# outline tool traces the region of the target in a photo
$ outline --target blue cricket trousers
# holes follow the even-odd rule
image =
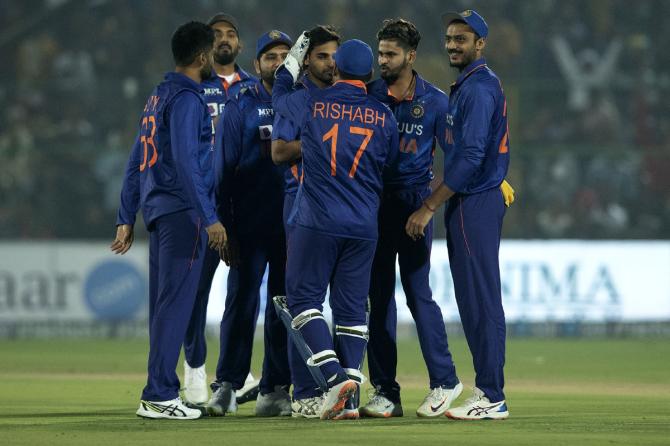
[[[396,269],[396,255],[400,269],[400,276],[408,306],[415,322],[420,345],[428,371],[431,388],[443,386],[452,389],[459,381],[448,345],[445,326],[440,308],[433,299],[429,284],[430,262],[433,228],[431,220],[425,231],[425,237],[414,242],[406,233],[405,226],[410,215],[420,207],[423,201],[431,192],[427,185],[417,189],[384,192],[379,214],[379,237],[372,270],[370,293],[371,310],[370,319],[370,336],[368,348],[368,365],[372,385],[379,388],[391,401],[399,402],[400,387],[396,380],[397,356],[396,338],[397,314],[395,299]]]
[[[152,401],[165,401],[177,398],[180,384],[176,371],[180,350],[194,306],[204,256],[207,249],[207,235],[199,218],[192,209],[161,216],[150,227],[150,259],[149,343],[148,376],[147,384],[142,393],[142,399]]]
[[[220,327],[220,351],[216,374],[217,382],[230,381],[234,390],[242,388],[250,369],[254,333],[260,305],[260,289],[265,269],[269,264],[264,329],[264,359],[261,379],[259,387],[262,394],[274,392],[274,386],[291,384],[287,352],[287,332],[273,307],[272,296],[285,295],[285,279],[286,245],[284,233],[276,234],[260,234],[246,235],[238,237],[240,265],[229,270],[225,308]]]
[[[473,359],[474,368],[476,373],[476,386],[493,402],[504,400],[504,374],[506,326],[502,303],[499,264],[499,249],[505,206],[501,192],[498,187],[483,192],[467,195],[456,194],[448,201],[445,211],[445,223],[447,231],[447,243],[451,270],[453,278],[456,299],[464,331]]]

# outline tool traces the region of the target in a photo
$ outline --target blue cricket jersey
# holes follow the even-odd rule
[[[466,67],[451,87],[446,133],[447,146],[445,150],[444,168],[444,184],[456,193],[471,194],[499,187],[507,173],[509,162],[509,138],[506,100],[499,79],[487,66],[484,58],[480,58]]]
[[[280,139],[288,142],[300,139],[300,126],[289,118],[276,113],[274,122],[272,140]],[[291,163],[285,174],[285,193],[292,196],[296,195],[302,175],[302,160],[297,160]],[[315,83],[310,80],[307,74],[304,74],[299,82],[294,85],[294,90],[308,89],[308,90],[320,88]]]
[[[275,234],[283,231],[282,215],[284,190],[284,176],[285,166],[276,166],[271,160],[271,139],[274,115],[272,107],[272,98],[260,82],[256,83],[241,90],[237,99],[231,99],[227,102],[223,116],[217,124],[217,133],[225,136],[216,140],[215,168],[217,179],[217,201],[219,208],[219,214],[226,225],[239,235],[250,234]]]
[[[304,89],[291,93],[292,77],[285,68],[280,68],[273,92],[273,102],[276,112],[293,118],[300,123],[304,175],[289,222],[329,235],[370,240],[376,240],[378,235],[377,217],[382,189],[382,175],[384,166],[392,163],[398,141],[397,122],[388,107],[368,95],[364,83],[357,81],[339,81],[329,88],[312,90]]]
[[[181,73],[166,73],[165,80],[154,89],[145,106],[140,120],[139,131],[127,164],[117,219],[117,224],[134,224],[137,212],[141,206],[147,229],[160,216],[184,210],[195,209],[206,226],[218,222],[211,192],[213,183],[212,166],[212,142],[211,119],[202,95],[202,86]]]
[[[252,76],[235,64],[235,76],[232,82],[230,83],[213,71],[210,77],[203,80],[202,85],[204,89],[204,96],[211,116],[215,125],[218,116],[222,115],[225,104],[228,99],[237,97],[241,89],[255,84],[258,80]]]
[[[381,78],[368,84],[368,93],[390,107],[398,123],[399,140],[398,153],[394,163],[386,168],[384,174],[384,185],[387,190],[396,190],[421,187],[426,187],[433,178],[432,167],[436,142],[445,149],[445,140],[446,116],[448,109],[448,97],[445,93],[422,78],[418,73],[414,72],[415,80],[415,89],[412,97],[398,101],[391,93],[386,82]]]

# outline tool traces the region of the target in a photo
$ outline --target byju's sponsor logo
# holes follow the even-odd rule
[[[146,280],[140,271],[133,265],[125,261],[114,260],[100,262],[93,268],[84,283],[84,289],[85,301],[93,313],[100,319],[123,319],[132,318],[140,309],[145,301],[146,289]]]

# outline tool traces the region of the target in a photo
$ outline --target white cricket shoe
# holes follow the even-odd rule
[[[509,414],[507,406],[504,400],[498,402],[492,403],[489,400],[479,388],[475,387],[473,390],[473,396],[466,400],[462,406],[456,407],[447,411],[446,416],[452,419],[461,420],[475,420],[492,419],[496,420],[508,418]]]
[[[185,401],[197,405],[205,404],[208,400],[208,394],[207,377],[204,363],[202,366],[195,368],[191,368],[188,363],[184,360],[184,397]]]
[[[375,390],[371,396],[367,404],[359,409],[360,415],[366,417],[384,418],[397,417],[403,417],[403,410],[400,403],[394,403],[387,398],[381,391]]]
[[[287,387],[289,386],[279,386],[275,386],[275,391],[267,394],[258,393],[255,411],[255,415],[261,417],[291,416],[292,412],[290,395],[288,394]]]
[[[321,394],[321,396],[295,400],[291,403],[292,417],[297,418],[306,418],[311,419],[320,417],[321,410],[324,398]]]
[[[416,412],[417,416],[422,417],[436,417],[444,415],[451,405],[458,397],[462,393],[463,387],[462,383],[459,382],[454,388],[450,389],[439,387],[431,389],[421,405],[419,407]]]
[[[259,386],[260,380],[255,379],[251,373],[249,373],[246,379],[243,387],[236,392],[236,401],[238,405],[254,400],[256,400],[259,393]]]
[[[344,419],[344,409],[346,401],[354,395],[358,387],[357,383],[350,379],[344,381],[331,387],[325,395],[321,411],[320,418],[323,420],[331,419],[336,420]]]
[[[162,401],[153,401],[141,400],[136,415],[143,418],[181,420],[188,420],[197,419],[202,416],[202,412],[196,409],[192,409],[185,406],[179,397],[172,400]]]
[[[232,383],[223,381],[222,383],[215,382],[211,384],[212,395],[206,406],[207,411],[210,416],[223,416],[227,414],[235,414],[237,411],[237,406],[234,389],[232,389]]]

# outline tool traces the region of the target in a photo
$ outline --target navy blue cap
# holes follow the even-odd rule
[[[226,13],[220,12],[211,17],[208,22],[208,26],[210,27],[216,23],[220,22],[224,22],[229,23],[233,27],[235,31],[239,33],[238,28],[238,23],[234,16]]]
[[[293,41],[287,34],[282,32],[278,30],[273,30],[263,34],[258,40],[256,48],[256,58],[259,59],[263,53],[271,46],[274,46],[278,44],[286,44],[289,48],[293,46]]]
[[[359,76],[364,76],[372,72],[373,66],[373,54],[369,45],[362,41],[357,39],[352,39],[341,44],[334,56],[335,63],[339,70],[348,74]]]
[[[466,10],[459,13],[457,12],[449,12],[442,15],[442,21],[446,28],[448,25],[455,20],[459,20],[463,21],[467,24],[482,38],[486,38],[488,34],[488,26],[483,17],[473,10]]]

